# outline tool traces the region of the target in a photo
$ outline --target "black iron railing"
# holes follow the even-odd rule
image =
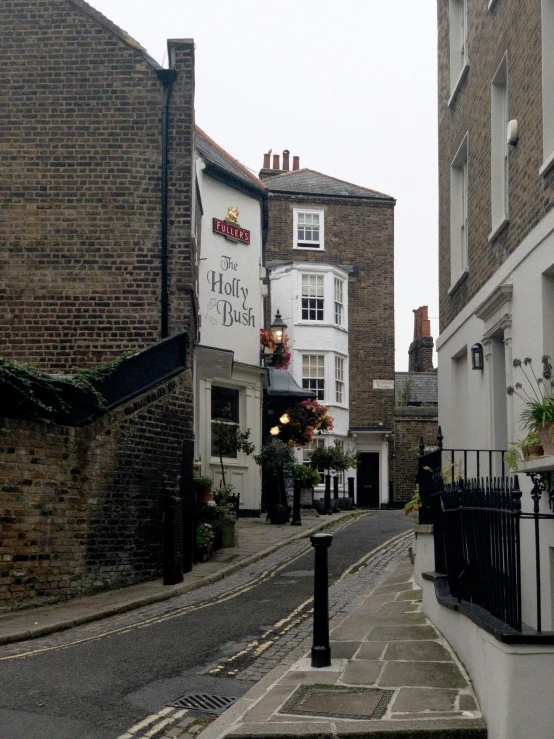
[[[533,483],[531,494],[533,511],[522,511],[522,496],[517,476],[506,478],[503,450],[462,450],[444,449],[440,428],[437,446],[427,451],[421,441],[418,480],[421,499],[420,523],[433,523],[435,559],[435,572],[447,576],[450,593],[457,601],[476,605],[517,631],[534,632],[531,625],[522,623],[521,520],[534,521],[534,571],[536,608],[533,625],[538,635],[542,632],[541,571],[541,519],[554,519],[553,513],[540,513],[540,499],[544,492],[554,501],[554,480],[544,475],[529,473]]]
[[[500,620],[521,631],[521,595],[520,542],[521,492],[516,478],[486,478],[479,480],[459,480],[452,484],[445,485],[442,491],[434,495],[440,499],[442,514],[441,546],[444,550],[444,561],[451,594],[460,602],[464,601],[478,605]]]

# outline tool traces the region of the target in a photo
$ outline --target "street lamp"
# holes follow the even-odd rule
[[[480,343],[476,343],[471,347],[472,369],[477,370],[483,370],[484,363],[483,358],[483,347]]]
[[[287,327],[282,318],[278,309],[275,315],[275,317],[270,327],[272,334],[273,340],[277,347],[279,347],[283,344],[284,336],[284,332]]]

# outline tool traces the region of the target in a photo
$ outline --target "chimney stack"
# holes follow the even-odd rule
[[[272,148],[266,153],[264,153],[263,166],[258,175],[260,179],[271,177],[281,174],[286,173],[290,171],[290,150],[285,149],[282,154],[282,166],[280,162],[280,154],[272,154]],[[298,171],[300,167],[300,158],[294,155],[292,165],[292,171]],[[271,164],[271,155],[273,159],[272,167]]]
[[[433,354],[434,342],[431,333],[430,321],[428,317],[428,306],[422,306],[414,310],[414,337],[409,349],[409,372],[428,372],[433,370]]]

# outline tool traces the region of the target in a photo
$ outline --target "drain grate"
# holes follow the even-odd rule
[[[229,707],[239,699],[232,697],[210,694],[194,692],[189,692],[181,697],[167,704],[169,706],[217,714],[221,714]]]

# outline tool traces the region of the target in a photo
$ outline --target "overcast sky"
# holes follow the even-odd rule
[[[409,345],[413,334],[413,309],[428,304],[433,335],[438,336],[437,241],[436,46],[436,0],[195,0],[88,0],[91,4],[140,42],[155,59],[167,67],[166,38],[194,38],[196,45],[196,117],[198,125],[234,156],[258,173],[265,152],[272,148],[275,154],[287,149],[299,157],[301,165],[396,197],[395,231],[396,369],[407,370]]]

